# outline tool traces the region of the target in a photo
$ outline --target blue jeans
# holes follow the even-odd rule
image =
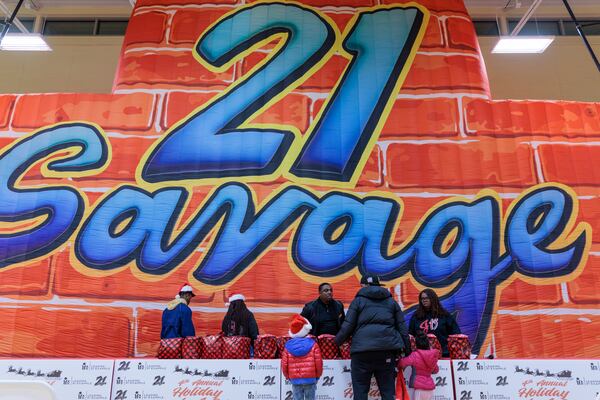
[[[315,400],[316,384],[308,384],[298,385],[294,384],[292,385],[293,399],[296,400]]]

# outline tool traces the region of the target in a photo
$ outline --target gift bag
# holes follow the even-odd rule
[[[241,336],[232,336],[228,337],[222,337],[222,359],[250,359],[250,354],[251,340],[249,337]]]
[[[202,350],[203,346],[203,342],[201,337],[185,337],[182,342],[181,349],[181,358],[186,359],[198,359],[203,358],[203,352]]]
[[[339,347],[340,355],[341,359],[342,359],[346,360],[351,359],[351,338],[350,338]]]
[[[470,359],[471,355],[471,345],[467,335],[459,334],[449,335],[448,340],[448,346],[449,354],[451,359]]]
[[[273,335],[264,334],[266,335],[259,335],[255,341],[254,346],[254,357],[258,359],[273,359],[277,358],[277,337]]]
[[[427,335],[429,340],[431,350],[432,349],[437,349],[439,352],[441,358],[442,353],[442,350],[440,342],[434,334],[429,334]]]
[[[204,359],[222,359],[222,355],[223,335],[210,335],[208,336],[202,337],[203,355]]]
[[[292,338],[289,336],[285,336],[281,337],[278,337],[277,342],[278,355],[276,356],[279,358],[281,358],[283,353],[285,349],[285,343]]]
[[[320,348],[323,359],[340,359],[340,355],[338,346],[335,342],[335,336],[328,334],[325,334],[318,336],[317,342]]]
[[[409,334],[410,343],[411,349],[411,351],[415,351],[417,350],[416,345],[416,340],[414,336]]]
[[[170,339],[161,339],[160,344],[158,351],[157,357],[160,359],[177,359],[181,358],[181,351],[183,339],[181,338],[172,338]]]
[[[402,370],[400,370],[397,375],[396,384],[396,395],[395,399],[398,400],[410,400],[410,396],[406,384]]]

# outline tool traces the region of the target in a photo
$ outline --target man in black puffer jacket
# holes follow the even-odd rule
[[[378,277],[374,275],[366,275],[361,278],[361,287],[348,309],[345,320],[335,340],[339,346],[352,335],[351,356],[351,373],[354,396],[354,400],[367,400],[371,378],[374,374],[380,391],[382,400],[395,400],[395,375],[396,357],[403,352],[406,357],[410,352],[410,342],[402,311],[398,304],[394,301],[389,291],[381,287]]]

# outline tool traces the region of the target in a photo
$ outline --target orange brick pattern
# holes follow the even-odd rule
[[[600,147],[595,146],[577,145],[551,144],[549,145],[540,145],[539,149],[539,153],[543,169],[543,173],[546,180],[562,182],[572,186],[579,185],[595,185],[600,177],[600,171],[596,171],[590,167],[590,160],[598,159],[600,155]]]
[[[149,129],[151,125],[152,112],[154,96],[141,93],[129,95],[108,95],[64,94],[24,95],[16,101],[12,127],[16,129],[32,129],[61,122],[72,121],[87,121],[99,124],[105,130],[117,129],[126,131],[133,130],[144,131]]]
[[[428,144],[394,143],[389,146],[387,152],[387,163],[389,174],[387,178],[391,187],[397,188],[426,187],[446,188],[459,187],[465,188],[502,186],[515,187],[525,187],[537,184],[534,172],[533,151],[528,145],[516,145],[512,142],[506,143],[481,141],[476,143],[468,142],[461,142]],[[449,160],[461,160],[453,163]]]
[[[2,95],[0,98],[0,128],[6,128],[9,122],[10,114],[15,97],[16,96],[10,96]]]
[[[387,191],[403,201],[403,211],[393,244],[402,245],[431,207],[456,195],[474,197],[481,189],[492,188],[502,195],[503,209],[524,189],[541,182],[559,182],[571,186],[580,198],[579,220],[597,227],[600,219],[600,104],[551,101],[491,101],[488,82],[473,27],[462,0],[419,0],[431,13],[430,23],[414,63],[358,181],[356,192]],[[115,185],[135,182],[135,170],[144,152],[165,131],[213,98],[265,58],[272,43],[236,62],[229,70],[216,73],[205,68],[192,57],[193,44],[206,27],[245,2],[237,0],[138,0],[130,21],[112,94],[0,95],[0,148],[36,129],[59,122],[82,120],[97,123],[107,132],[113,155],[110,165],[101,174],[69,180],[43,178],[39,166],[32,168],[23,179],[23,185],[71,184],[82,188],[91,205]],[[0,273],[0,323],[4,327],[0,345],[0,357],[152,357],[156,354],[162,308],[202,259],[205,243],[170,275],[157,282],[141,280],[129,268],[105,277],[94,277],[72,263],[70,244],[50,256]],[[499,357],[600,357],[600,322],[597,314],[600,309],[600,229],[592,231],[592,252],[580,275],[568,282],[542,285],[516,278],[501,291],[495,325],[491,329]],[[250,270],[226,288],[211,292],[200,289],[193,303],[198,334],[218,333],[228,295],[242,291],[255,312],[262,333],[285,334],[290,313],[299,311],[304,303],[316,297],[318,281],[300,277],[290,263],[287,248],[291,234],[287,234],[256,262]],[[250,122],[261,124],[284,124],[305,133],[349,61],[338,53],[293,91]],[[358,7],[409,2],[388,0],[307,0],[303,1],[326,13],[343,32]],[[359,286],[354,275],[334,282],[335,296],[348,305]],[[404,306],[414,305],[419,289],[408,280],[389,289]],[[261,202],[286,180],[279,178],[273,182],[251,184]],[[197,186],[184,219],[195,211],[212,187]]]
[[[217,8],[192,10],[181,10],[176,12],[173,18],[169,39],[169,43],[176,44],[195,44],[200,36],[209,26],[215,22],[226,13],[232,10],[229,8],[221,7]]]
[[[192,56],[193,45],[207,27],[242,3],[237,1],[165,0],[145,0],[139,2],[131,18],[124,47],[124,55],[118,69],[114,89],[151,88],[159,85],[167,88],[203,89],[211,85],[221,89],[231,83],[233,70],[215,74],[197,63]],[[454,0],[447,2],[431,0],[420,2],[431,10],[431,18],[424,40],[402,90],[407,93],[456,92],[489,95],[489,85],[472,24],[471,24],[461,0]],[[376,6],[379,0],[309,0],[302,3],[322,10],[327,15],[343,30],[354,13],[352,8]],[[299,91],[330,90],[336,83],[340,75],[340,70],[347,65],[347,60],[340,56],[335,56],[301,86]],[[246,72],[264,57],[264,53],[253,53],[239,61],[233,69]],[[380,4],[403,4],[409,1],[384,1]],[[203,6],[196,8],[189,8],[190,3]]]
[[[476,99],[466,101],[466,107],[465,112],[467,124],[467,132],[472,135],[504,137],[514,137],[531,135],[536,136],[554,137],[561,136],[570,138],[583,137],[597,137],[600,133],[600,106],[594,103],[557,102],[543,101],[488,101]]]
[[[124,43],[128,45],[134,44],[149,43],[157,44],[162,42],[165,32],[168,18],[167,14],[156,12],[149,12],[140,15],[129,23],[127,37]],[[154,29],[147,31],[146,26],[152,26]]]
[[[574,302],[581,304],[598,304],[598,297],[599,299],[597,284],[600,279],[600,257],[596,254],[589,258],[588,263],[581,276],[577,279],[567,284],[569,291]]]
[[[124,357],[131,353],[130,347],[133,321],[131,309],[112,307],[82,307],[20,306],[16,307],[9,304],[0,304],[0,324],[5,327],[3,336],[0,340],[0,356],[43,357],[54,357],[71,358],[76,357],[89,358],[104,356]]]
[[[28,263],[21,267],[10,269],[2,273],[2,277],[0,281],[0,294],[5,295],[39,296],[46,297],[50,292],[49,288],[51,276],[51,267],[55,258],[51,256],[41,260]]]
[[[581,315],[500,315],[496,323],[495,336],[497,355],[501,358],[514,358],[515,354],[523,358],[567,358],[571,357],[590,358],[597,358],[600,353],[597,344],[600,340],[600,318],[597,316]]]

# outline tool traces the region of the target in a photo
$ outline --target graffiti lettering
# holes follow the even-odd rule
[[[361,171],[373,145],[408,71],[407,67],[412,64],[412,51],[420,41],[419,34],[421,27],[427,25],[424,13],[417,8],[392,8],[373,11],[359,14],[354,24],[346,35],[343,45],[344,49],[352,56],[350,63],[317,121],[306,135],[306,139],[300,155],[291,168],[292,176],[337,182],[355,182],[358,178],[356,173]],[[358,114],[348,115],[346,105],[352,103],[357,104]],[[374,81],[370,79],[373,75],[387,78]]]
[[[241,124],[290,90],[304,79],[307,72],[319,65],[333,47],[336,37],[331,24],[312,10],[296,5],[275,4],[256,5],[238,10],[205,32],[199,40],[196,49],[199,60],[211,68],[226,68],[250,50],[276,38],[280,38],[280,43],[266,62],[245,79],[239,81],[229,90],[165,136],[150,155],[142,173],[144,179],[150,182],[174,180],[271,174],[280,164],[295,136],[292,132],[284,129],[271,130],[251,128],[239,129]],[[203,143],[203,146],[189,146],[184,143]]]
[[[148,182],[155,182],[243,177],[256,181],[271,180],[290,169],[289,179],[330,181],[334,186],[346,186],[355,184],[388,114],[424,34],[428,16],[427,11],[418,7],[382,7],[359,13],[350,26],[342,47],[338,44],[339,34],[330,20],[315,10],[294,4],[265,3],[242,8],[222,18],[201,36],[195,48],[197,59],[206,67],[215,71],[221,71],[256,48],[274,39],[279,39],[279,43],[266,60],[237,82],[169,131],[150,151],[139,175]],[[301,134],[290,127],[250,126],[246,123],[304,81],[322,66],[337,50],[347,54],[352,61],[321,112],[306,135],[304,145],[297,139]],[[359,102],[360,113],[348,118],[346,106],[350,102]],[[368,79],[374,74],[387,78],[379,80]],[[203,143],[200,147],[188,143]],[[288,166],[295,159],[294,166]]]
[[[98,127],[88,124],[69,123],[46,128],[19,141],[14,142],[0,154],[0,222],[9,223],[12,228],[9,232],[0,234],[0,267],[4,267],[36,258],[52,251],[67,241],[79,223],[84,209],[84,196],[74,187],[64,186],[30,189],[20,188],[19,180],[34,164],[55,152],[67,151],[68,155],[47,164],[41,172],[50,177],[90,175],[99,172],[109,158],[110,150]],[[25,222],[34,223],[27,229],[19,229],[19,224]]]
[[[373,273],[394,284],[409,279],[419,286],[438,288],[445,307],[456,314],[462,330],[470,336],[475,354],[482,348],[494,316],[498,290],[516,278],[543,279],[544,283],[564,281],[584,265],[591,240],[589,224],[575,222],[578,212],[577,196],[565,185],[546,183],[530,188],[513,201],[504,217],[498,193],[484,189],[472,199],[457,197],[439,203],[426,214],[402,244],[394,245],[404,208],[402,200],[390,193],[370,192],[364,195],[338,190],[322,193],[308,188],[305,183],[352,188],[364,166],[421,41],[428,21],[428,12],[422,6],[381,6],[361,11],[349,24],[342,43],[333,23],[318,11],[294,3],[275,3],[245,5],[224,16],[201,36],[196,46],[197,60],[212,70],[224,70],[251,51],[275,39],[278,43],[268,57],[242,78],[170,129],[147,153],[136,169],[137,184],[113,187],[90,208],[85,194],[72,186],[22,187],[21,178],[34,166],[41,165],[41,176],[71,178],[100,173],[111,158],[111,149],[99,126],[74,122],[43,128],[4,148],[0,154],[0,268],[5,269],[48,255],[71,240],[72,264],[83,273],[109,275],[127,268],[158,281],[186,262],[202,243],[209,242],[197,266],[188,272],[193,284],[210,292],[226,286],[247,272],[285,233],[292,233],[287,255],[296,272],[305,278],[318,277],[334,281],[352,274]],[[251,126],[247,123],[313,74],[336,50],[348,58],[349,64],[305,135],[287,126]],[[283,184],[259,205],[252,188],[241,181],[272,181],[281,175],[296,183]],[[191,184],[214,184],[213,189],[197,209],[190,209]]]
[[[390,248],[403,207],[401,201],[386,194],[371,193],[363,197],[337,190],[320,196],[301,186],[285,184],[260,206],[255,205],[253,191],[243,183],[229,182],[217,188],[185,223],[179,220],[186,207],[189,192],[184,187],[165,187],[152,192],[128,185],[118,187],[96,203],[75,238],[74,254],[84,268],[108,272],[127,266],[136,267],[145,274],[164,276],[188,258],[210,232],[215,231],[214,238],[200,264],[192,273],[197,282],[214,288],[227,284],[245,272],[287,231],[293,230],[290,258],[303,274],[321,277],[336,277],[353,271],[377,273],[385,280],[396,281],[411,278],[425,286],[453,289],[442,298],[448,308],[457,312],[460,326],[472,336],[476,348],[482,344],[490,322],[497,287],[516,274],[534,278],[562,277],[571,273],[582,264],[588,244],[586,224],[573,225],[577,209],[576,197],[565,186],[546,184],[529,189],[509,207],[505,223],[501,218],[500,201],[494,192],[485,190],[472,200],[452,199],[435,207],[425,216],[412,235],[397,249]],[[40,160],[72,147],[80,147],[81,151],[61,160],[48,162],[46,171],[80,174],[102,166],[109,155],[106,141],[95,127],[79,124],[67,124],[43,130],[8,148],[0,157],[3,184],[0,204],[4,222],[43,219],[35,228],[12,232],[1,237],[4,251],[0,265],[6,266],[49,253],[68,240],[79,224],[84,206],[84,195],[69,187],[20,189],[15,186],[18,178]]]

